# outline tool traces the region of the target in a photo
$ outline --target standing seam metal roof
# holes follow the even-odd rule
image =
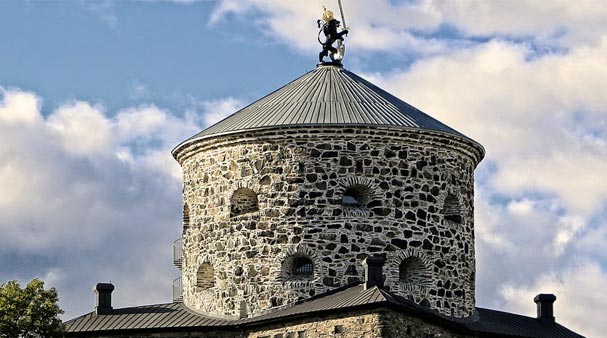
[[[181,303],[170,303],[168,304],[162,304],[120,309],[115,309],[111,315],[97,315],[90,313],[66,322],[66,331],[75,333],[80,332],[112,331],[119,330],[154,329],[197,327],[220,327],[232,323],[227,320],[205,316],[194,312]]]
[[[433,321],[437,325],[450,328],[460,332],[486,337],[522,337],[545,338],[584,338],[559,324],[546,324],[535,318],[488,309],[477,308],[477,315],[470,318],[453,320],[377,287],[366,289],[359,284],[342,287],[299,302],[291,306],[276,309],[266,314],[251,318],[231,320],[210,317],[194,312],[181,303],[162,304],[120,309],[115,309],[111,315],[97,315],[90,313],[71,320],[65,323],[68,336],[76,336],[98,332],[106,332],[110,337],[112,332],[138,330],[197,330],[234,329],[248,325],[258,325],[274,321],[284,321],[291,317],[312,316],[322,313],[344,313],[351,308],[390,306],[397,310],[403,311],[413,316]]]
[[[289,126],[349,125],[385,126],[426,129],[454,134],[460,136],[465,136],[355,74],[340,67],[332,66],[320,66],[313,70],[215,124],[182,143],[187,143],[192,140],[256,129]]]

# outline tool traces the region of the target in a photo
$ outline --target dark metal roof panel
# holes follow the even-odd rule
[[[194,312],[181,303],[173,303],[129,308],[117,309],[110,315],[97,315],[90,313],[64,323],[68,333],[87,332],[108,332],[121,330],[160,329],[216,329],[220,327],[236,327],[241,325],[258,324],[269,321],[284,320],[288,317],[311,315],[315,313],[340,311],[363,306],[390,306],[395,309],[404,311],[410,315],[430,320],[441,326],[451,327],[458,331],[479,334],[490,337],[574,338],[584,338],[558,324],[545,324],[535,318],[488,309],[477,308],[477,315],[471,318],[453,320],[376,287],[364,289],[363,285],[357,284],[344,287],[298,302],[291,306],[275,309],[271,312],[252,318],[237,320],[226,320],[207,316]]]
[[[237,323],[250,323],[281,318],[296,315],[301,315],[320,311],[341,310],[347,308],[386,301],[386,299],[377,287],[365,290],[360,284],[344,287],[297,303],[291,306],[275,310],[267,314],[251,318],[241,320]]]
[[[84,315],[86,316],[80,317],[83,319],[77,322],[72,325],[73,329],[73,331],[77,332],[80,331],[86,331],[86,328],[88,328],[90,324],[89,321],[91,320],[91,316],[90,316]]]
[[[211,317],[196,313],[190,310],[181,303],[171,303],[167,304],[163,304],[119,309],[115,309],[111,315],[97,315],[90,313],[71,320],[65,323],[67,332],[85,332],[149,329],[183,328],[196,327],[216,327],[225,326],[231,323],[231,321]]]
[[[481,308],[477,308],[479,319],[464,325],[475,332],[477,332],[519,337],[550,338],[583,338],[583,337],[557,323],[553,324],[546,324],[535,318],[499,311]]]
[[[347,125],[361,125],[384,126],[427,129],[465,136],[353,73],[342,68],[333,66],[320,66],[288,84],[253,103],[189,139],[185,143],[194,139],[203,138],[255,129],[288,126]]]

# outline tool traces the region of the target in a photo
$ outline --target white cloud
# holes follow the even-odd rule
[[[440,23],[441,16],[433,7],[423,3],[408,5],[393,5],[388,0],[370,2],[366,1],[351,1],[344,4],[344,15],[351,31],[347,39],[348,46],[357,49],[376,51],[395,51],[395,49],[405,49],[425,54],[446,51],[452,43],[435,39],[426,39],[415,36],[409,30],[428,31],[437,27]],[[322,14],[322,6],[327,3],[319,0],[301,2],[295,1],[247,0],[248,1],[221,0],[210,17],[209,25],[217,25],[227,18],[231,14],[243,17],[258,25],[269,38],[285,42],[288,46],[307,51],[317,50],[319,45],[315,38],[318,29],[315,24]],[[328,5],[329,10],[334,11],[336,17],[341,21],[341,16],[337,5]],[[376,17],[377,13],[383,13],[381,18]]]
[[[210,126],[220,121],[244,107],[244,102],[238,99],[234,98],[224,98],[224,99],[204,101],[200,103],[203,109],[204,123],[206,126]]]
[[[600,337],[607,329],[607,324],[604,311],[607,307],[607,296],[604,291],[605,283],[607,279],[607,273],[595,262],[590,261],[558,274],[552,273],[540,275],[534,280],[532,285],[509,285],[502,288],[499,294],[507,300],[507,310],[535,317],[533,298],[540,293],[551,293],[556,294],[557,300],[554,305],[554,312],[557,322],[583,335],[590,337]]]
[[[581,233],[573,244],[576,246],[576,250],[580,255],[593,257],[597,260],[603,262],[607,262],[607,212],[604,212],[594,219],[594,225],[586,228],[580,231]]]
[[[344,3],[345,16],[351,32],[347,40],[348,46],[364,51],[401,51],[426,55],[449,53],[453,49],[474,43],[476,37],[499,37],[517,40],[527,39],[541,46],[552,48],[565,48],[596,44],[607,33],[607,5],[601,1],[585,0],[574,4],[567,0],[549,1],[535,1],[529,0],[513,2],[495,1],[440,1],[430,0],[399,2],[384,0],[376,1],[353,0]],[[211,14],[208,24],[217,25],[234,14],[258,26],[267,37],[284,42],[289,46],[307,52],[318,48],[317,42],[311,37],[315,32],[314,22],[320,17],[324,2],[319,0],[309,1],[233,0],[220,0]],[[438,34],[445,25],[450,25],[461,36],[450,40]],[[337,4],[328,4],[329,8],[335,12],[337,18],[341,20]]]
[[[532,57],[534,53],[524,45],[517,45],[500,41],[493,41],[477,47],[419,61],[406,72],[398,72],[376,79],[394,93],[440,120],[471,136],[487,148],[487,162],[495,163],[498,169],[490,178],[493,190],[512,195],[534,192],[558,195],[568,210],[585,215],[590,215],[602,207],[607,197],[607,181],[598,179],[607,169],[607,147],[603,146],[607,136],[607,99],[602,88],[607,88],[607,63],[603,62],[607,53],[607,38],[596,46],[574,49],[570,53]]]
[[[0,94],[3,98],[0,102],[0,123],[7,125],[22,124],[31,125],[42,121],[42,120],[38,111],[42,101],[33,93],[12,89],[6,89],[0,86]]]
[[[179,165],[171,158],[170,150],[180,141],[202,130],[200,119],[191,111],[179,117],[151,105],[127,108],[110,117],[101,106],[82,101],[71,101],[58,107],[45,117],[41,112],[41,99],[33,93],[15,89],[0,91],[0,159],[0,185],[2,189],[0,196],[0,274],[3,280],[16,279],[27,281],[34,277],[45,277],[48,286],[57,286],[68,318],[88,311],[93,307],[92,285],[111,279],[117,284],[117,306],[136,305],[143,299],[147,302],[164,302],[170,300],[170,281],[175,273],[170,264],[171,240],[181,233],[180,210],[181,175]],[[156,255],[160,259],[149,260],[150,254]],[[83,299],[82,294],[91,295]]]
[[[570,244],[573,239],[576,239],[576,235],[586,226],[586,221],[581,217],[577,216],[567,216],[559,219],[559,222],[557,223],[558,231],[554,237],[553,244],[555,248],[555,254],[559,255],[563,253],[567,245]]]
[[[143,213],[148,213],[144,205],[157,202],[160,191],[179,191],[181,186],[180,168],[170,155],[170,150],[181,141],[202,129],[202,121],[195,112],[188,111],[181,118],[152,105],[128,108],[120,111],[112,117],[107,115],[101,106],[82,101],[72,101],[60,106],[46,117],[41,114],[41,99],[34,94],[16,89],[8,90],[0,88],[0,131],[3,141],[0,145],[0,186],[4,187],[0,199],[0,224],[3,230],[2,247],[26,252],[47,249],[57,249],[66,246],[85,247],[93,243],[101,243],[127,222],[134,206]],[[233,99],[204,102],[205,111],[224,115],[235,110],[239,102]],[[145,195],[150,190],[158,190],[158,194]],[[180,204],[178,195],[171,204]],[[178,206],[172,213],[178,213]]]
[[[572,46],[596,43],[607,30],[607,23],[604,19],[607,15],[607,4],[601,1],[587,0],[573,2],[566,0],[540,1],[527,0],[514,2],[504,1],[457,1],[453,0],[443,1],[430,0],[425,2],[441,14],[445,20],[471,35],[494,36],[494,35],[528,37],[533,36],[537,39],[557,43],[564,46]]]
[[[91,106],[88,102],[74,101],[60,107],[46,120],[50,130],[54,132],[60,140],[66,151],[82,155],[90,154],[94,155],[107,149],[111,148],[111,123],[103,114],[103,109],[98,106]]]
[[[140,138],[151,138],[162,132],[163,127],[168,122],[166,121],[170,118],[167,113],[152,105],[142,106],[129,108],[119,112],[116,117],[116,129],[120,139],[124,141],[131,141]]]

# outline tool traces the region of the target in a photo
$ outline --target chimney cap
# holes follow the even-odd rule
[[[556,300],[556,296],[553,294],[539,294],[534,297],[534,301],[537,305],[537,319],[545,323],[554,324],[555,320],[553,308],[553,304]]]
[[[113,284],[111,283],[98,283],[95,287],[94,291],[99,292],[105,291],[106,292],[110,292],[114,290],[115,288]]]
[[[556,301],[556,296],[553,294],[539,294],[534,297],[534,302],[537,303],[544,303],[548,302],[552,303]]]
[[[385,258],[382,256],[368,256],[362,260],[362,264],[365,268],[365,284],[364,282],[365,290],[376,286],[383,289],[384,285],[383,266],[385,262]]]
[[[112,304],[111,295],[114,289],[114,285],[110,283],[98,283],[95,287],[94,291],[96,295],[96,300],[95,315],[107,315],[112,314],[113,310]]]
[[[385,262],[385,258],[382,256],[368,256],[363,259],[363,264],[367,266],[378,266],[376,265],[382,266]]]

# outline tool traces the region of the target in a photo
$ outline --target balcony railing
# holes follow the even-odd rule
[[[174,302],[178,303],[183,302],[183,293],[182,278],[180,277],[174,280],[173,281],[173,286],[172,284],[173,292],[173,302]]]
[[[173,262],[176,267],[180,269],[182,268],[183,260],[183,238],[179,238],[173,242]]]

